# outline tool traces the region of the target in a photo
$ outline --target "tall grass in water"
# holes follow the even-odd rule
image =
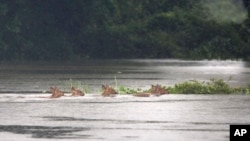
[[[70,88],[70,91],[73,86],[77,89],[83,91],[81,92],[87,93],[91,92],[91,91],[88,85],[86,85],[80,81],[74,81],[71,79],[70,78],[66,85],[66,88],[67,86],[69,90]]]

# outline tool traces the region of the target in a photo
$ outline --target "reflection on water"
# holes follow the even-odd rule
[[[54,63],[18,64],[1,64],[0,71],[0,93],[39,93],[46,90],[51,86],[57,86],[62,88],[66,91],[68,91],[69,84],[69,80],[78,81],[87,86],[94,91],[100,91],[102,83],[103,84],[115,85],[114,79],[117,78],[119,85],[130,87],[143,88],[148,87],[152,84],[172,85],[176,83],[194,79],[199,80],[208,80],[211,78],[221,78],[226,80],[230,77],[234,78],[228,82],[230,85],[237,86],[245,86],[249,85],[250,75],[249,76],[250,71],[249,62],[237,61],[194,61],[172,60],[145,60],[93,60],[76,63],[70,63],[58,64]]]
[[[57,99],[46,99],[38,98],[39,94],[27,95],[21,97],[18,95],[8,94],[2,94],[0,97],[0,111],[1,115],[0,120],[0,131],[1,139],[6,138],[14,141],[31,139],[34,140],[37,138],[45,141],[54,139],[77,140],[87,139],[88,140],[119,140],[123,141],[134,140],[153,140],[166,141],[164,140],[177,141],[181,140],[190,141],[212,141],[216,140],[229,141],[229,124],[250,124],[250,97],[246,95],[166,95],[159,97],[142,98],[125,95],[109,98],[105,98],[99,95],[95,95],[89,94],[84,97],[65,97]]]
[[[34,138],[45,138],[64,139],[80,139],[87,138],[90,136],[84,135],[74,135],[70,134],[70,133],[82,131],[87,130],[89,129],[81,128],[63,127],[59,127],[41,126],[32,126],[14,125],[7,125],[9,126],[4,125],[0,125],[0,132],[9,132],[17,134],[31,134],[31,137]]]

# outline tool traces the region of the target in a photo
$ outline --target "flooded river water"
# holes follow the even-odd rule
[[[99,60],[77,63],[52,64],[47,63],[27,64],[0,64],[0,140],[5,141],[34,140],[44,141],[51,140],[111,140],[115,141],[119,140],[134,141],[140,140],[173,141],[229,141],[229,124],[250,124],[250,95],[193,95],[171,94],[158,97],[139,98],[128,95],[120,95],[110,98],[105,98],[100,95],[101,84],[106,84],[114,86],[116,81],[118,85],[137,88],[149,88],[151,84],[173,85],[176,83],[194,79],[202,81],[208,80],[211,78],[221,78],[226,80],[232,78],[227,82],[232,86],[247,86],[250,82],[250,65],[248,62],[236,61],[193,61],[171,60]],[[65,91],[69,91],[70,81],[79,82],[89,89],[89,94],[83,97],[71,97],[67,96],[57,99],[42,98],[50,95],[46,92],[50,86],[57,86]]]

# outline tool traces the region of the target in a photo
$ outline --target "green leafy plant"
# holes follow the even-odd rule
[[[209,80],[211,81],[206,82],[204,81],[200,82],[196,80],[192,80],[177,84],[174,85],[174,87],[168,87],[168,89],[170,92],[171,93],[190,94],[230,94],[234,92],[235,91],[231,88],[229,86],[224,80],[220,79],[215,79],[213,78]]]
[[[237,87],[239,88],[230,87],[226,82],[231,80],[232,79],[231,75],[227,81],[225,81],[222,79],[217,79],[213,78],[208,81],[203,81],[191,80],[176,84],[173,86],[169,86],[164,88],[171,94],[250,94],[250,85],[247,87]],[[123,86],[118,86],[118,81],[116,75],[114,75],[115,89],[119,94],[133,94],[143,92],[150,92],[150,88],[147,90],[143,90],[139,88],[131,88]],[[70,90],[72,86],[73,86],[82,91],[86,93],[92,92],[91,91],[88,85],[84,85],[81,81],[74,81],[70,79],[67,84],[67,86]]]
[[[234,93],[245,94],[250,94],[250,86],[249,86],[245,88],[241,87],[237,88],[233,88]]]
[[[134,89],[122,86],[120,86],[119,89],[119,93],[122,94],[134,94],[142,91],[140,90],[142,89],[137,88],[139,89]]]

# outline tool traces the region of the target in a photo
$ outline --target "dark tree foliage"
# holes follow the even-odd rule
[[[102,58],[173,58],[196,59],[235,59],[242,58],[250,61],[250,51],[249,47],[250,41],[250,4],[248,0],[239,1],[231,0],[226,1],[206,0],[0,0],[0,61],[33,60],[59,60],[57,61]],[[229,6],[240,11],[232,13],[242,13],[232,17],[227,15],[230,11],[224,8],[224,12],[220,13],[223,9],[216,13],[212,13],[218,11],[216,4],[220,7],[224,5]],[[242,17],[241,19],[235,17]]]

